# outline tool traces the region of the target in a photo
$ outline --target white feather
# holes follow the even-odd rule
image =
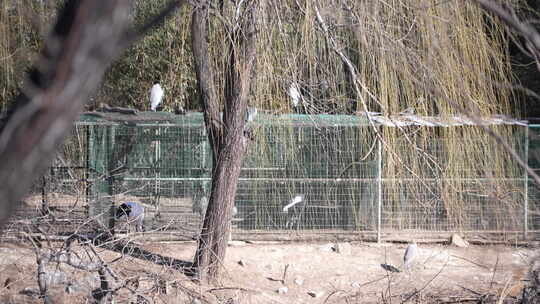
[[[164,92],[160,84],[155,83],[151,89],[150,94],[151,110],[155,112],[158,106],[162,101],[164,93]]]
[[[283,212],[288,212],[288,208],[289,209],[295,205],[303,201],[304,200],[304,196],[302,195],[297,195],[297,196],[293,198],[289,204],[283,207]]]
[[[299,102],[301,97],[300,93],[298,89],[298,85],[297,84],[293,82],[289,88],[289,89],[288,93],[291,98],[291,102],[292,102],[294,107],[296,107],[297,106]]]

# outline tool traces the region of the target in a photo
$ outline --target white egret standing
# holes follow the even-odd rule
[[[304,195],[298,195],[294,197],[289,204],[283,207],[283,212],[288,212],[288,208],[289,209],[295,205],[303,201],[304,199]]]
[[[164,95],[164,91],[158,82],[155,82],[151,89],[150,94],[150,96],[151,110],[155,112],[158,106],[162,101]]]
[[[291,97],[291,101],[293,105],[295,108],[297,107],[301,97],[301,95],[298,88],[298,84],[294,82],[290,85],[288,92],[289,96]]]
[[[257,108],[253,107],[248,107],[247,111],[246,112],[246,122],[250,122],[254,120],[258,113],[257,112]]]
[[[411,244],[410,243],[406,249],[404,256],[404,267],[406,270],[410,270],[411,265],[418,253],[418,248],[416,242],[413,240]]]

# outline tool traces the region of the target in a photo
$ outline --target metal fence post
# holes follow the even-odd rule
[[[95,216],[95,209],[97,194],[97,185],[98,181],[96,178],[96,172],[91,169],[95,169],[96,159],[96,153],[95,148],[96,133],[94,129],[94,125],[87,125],[87,142],[86,165],[86,186],[87,208],[86,212],[88,217]]]
[[[91,148],[90,139],[91,141],[90,130],[91,126],[85,126],[86,147],[86,151],[84,151],[84,166],[83,173],[84,175],[83,179],[85,194],[85,198],[86,204],[85,209],[86,217],[89,218],[90,216],[90,210],[89,210],[91,190],[90,187],[90,176],[89,172],[90,168],[90,154]],[[77,128],[80,125],[77,123]]]
[[[528,210],[529,206],[528,201],[528,174],[527,170],[525,170],[524,177],[524,220],[523,235],[524,239],[527,239],[528,229]],[[529,142],[529,127],[527,124],[525,131],[525,144],[524,155],[525,163],[528,167]]]
[[[381,224],[382,202],[382,144],[380,139],[378,139],[378,158],[377,163],[378,161],[377,168],[378,171],[377,174],[378,191],[377,200],[378,209],[377,214],[377,242],[381,244]]]
[[[113,153],[116,151],[115,146],[116,129],[115,125],[111,125],[107,128],[106,139],[106,146],[105,167],[106,165],[105,171],[107,179],[107,194],[108,200],[104,200],[109,203],[108,222],[108,228],[113,231],[115,224],[115,201],[114,197],[115,191],[115,177],[112,173],[114,169],[114,165],[115,158]]]

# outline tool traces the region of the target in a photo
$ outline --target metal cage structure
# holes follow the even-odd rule
[[[540,219],[537,188],[529,180],[523,169],[517,168],[512,175],[494,177],[484,171],[462,178],[426,170],[402,174],[397,178],[388,173],[407,165],[402,162],[420,162],[419,168],[428,167],[433,163],[442,168],[449,157],[447,144],[442,137],[432,139],[424,146],[421,157],[414,155],[397,163],[391,160],[396,152],[388,150],[383,130],[399,128],[478,128],[474,123],[458,117],[448,119],[409,117],[390,117],[369,113],[364,115],[260,115],[249,124],[255,135],[243,164],[235,202],[237,211],[232,221],[234,237],[268,239],[308,239],[330,237],[386,239],[402,234],[471,233],[515,233],[526,238],[540,230]],[[115,206],[127,201],[135,201],[143,205],[146,211],[144,227],[146,232],[173,234],[178,239],[193,239],[199,232],[210,191],[212,160],[202,113],[173,114],[142,112],[136,115],[101,113],[81,116],[45,177],[36,182],[35,188],[19,210],[12,223],[24,218],[40,217],[51,221],[47,214],[53,213],[58,234],[94,229],[88,218],[95,219],[105,227],[124,230],[113,218]],[[517,130],[512,145],[520,155],[534,165],[538,162],[529,157],[529,146],[540,146],[540,135],[529,142],[529,129],[524,122],[498,118],[484,120],[487,125],[504,125]],[[410,149],[414,136],[403,140],[403,150]],[[465,164],[460,170],[469,170]]]

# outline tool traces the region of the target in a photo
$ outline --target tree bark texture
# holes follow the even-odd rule
[[[28,80],[24,88],[16,99],[15,104],[2,128],[0,139],[0,180],[2,184],[0,191],[0,223],[4,223],[22,197],[37,177],[44,172],[81,109],[84,102],[92,90],[96,88],[106,67],[118,53],[118,47],[112,47],[119,41],[127,26],[128,4],[123,1],[84,1],[68,1],[49,38],[38,62],[30,71]]]
[[[204,110],[205,123],[213,155],[212,184],[210,197],[194,260],[194,264],[200,280],[211,281],[219,278],[222,262],[225,257],[232,214],[241,167],[247,149],[248,141],[245,130],[245,116],[255,58],[255,32],[254,19],[255,1],[246,1],[242,16],[235,21],[237,26],[229,30],[227,57],[229,62],[225,75],[223,118],[219,114],[219,105],[215,89],[213,73],[210,63],[207,38],[208,7],[202,6],[195,8],[192,19],[192,44],[195,60],[195,65],[202,106]]]

